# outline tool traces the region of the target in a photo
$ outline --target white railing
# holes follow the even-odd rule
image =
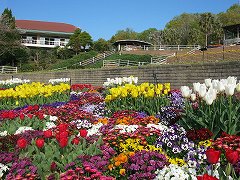
[[[7,66],[0,66],[0,72],[3,73],[17,73],[17,67]]]
[[[174,57],[176,55],[174,52],[173,54],[169,54],[160,56],[154,57],[151,58],[151,64],[166,64],[168,58],[170,57]]]
[[[26,46],[32,46],[47,47],[51,47],[62,46],[60,47],[66,46],[68,42],[62,41],[56,41],[40,40],[26,39],[22,39],[21,42],[23,44]]]
[[[144,50],[177,50],[180,51],[178,50],[190,49],[188,50],[193,49],[200,49],[200,46],[198,45],[158,45],[148,46],[146,45],[141,48]]]
[[[83,61],[73,64],[70,66],[73,67],[75,67],[76,68],[80,66],[81,67],[87,66],[88,65],[93,64],[98,61],[102,60],[111,55],[115,53],[114,51],[110,51],[108,52],[104,52],[106,53],[99,54],[96,56],[92,58],[87,59]],[[55,70],[68,70],[66,69],[71,68],[69,67],[61,67],[63,68],[52,69]]]
[[[140,62],[136,61],[124,60],[119,59],[115,60],[103,60],[103,67],[109,67],[107,68],[112,67],[127,66],[142,66],[148,64],[150,64],[150,62]]]
[[[228,39],[224,40],[224,45],[238,44],[240,43],[240,38],[235,38],[233,39]]]

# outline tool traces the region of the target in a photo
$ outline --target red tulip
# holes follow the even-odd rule
[[[59,133],[59,137],[60,139],[65,138],[69,137],[68,136],[68,132],[67,131],[63,131]]]
[[[59,144],[61,148],[63,148],[67,146],[68,142],[68,138],[63,138],[59,140]]]
[[[218,161],[220,157],[221,153],[221,151],[216,150],[212,148],[211,148],[206,151],[207,161],[211,164],[216,164]]]
[[[72,144],[78,145],[80,141],[81,140],[77,137],[76,137],[72,140]]]
[[[218,178],[211,176],[207,174],[202,175],[204,176],[197,176],[197,180],[220,180]]]
[[[31,120],[33,117],[33,115],[31,114],[27,114],[27,115]]]
[[[25,116],[23,113],[20,113],[19,118],[22,120],[24,120]]]
[[[19,140],[18,138],[17,144],[19,148],[24,149],[27,145],[27,140],[24,138],[20,138]]]
[[[82,129],[78,132],[80,132],[80,136],[82,137],[86,137],[88,132],[87,131],[86,129]]]
[[[46,130],[48,131],[44,131],[44,137],[47,138],[51,138],[52,136],[52,131],[50,130]]]
[[[57,164],[54,162],[52,162],[50,166],[50,169],[53,173],[57,168]]]
[[[236,151],[234,151],[230,149],[228,149],[228,151],[227,149],[225,154],[227,161],[228,159],[228,162],[232,164],[236,164],[238,162],[239,158],[239,153]]]
[[[60,132],[65,131],[68,129],[68,124],[64,123],[60,123],[62,124],[58,125],[58,128]]]
[[[36,145],[38,148],[42,148],[44,145],[44,139],[42,138],[38,138],[36,141]]]

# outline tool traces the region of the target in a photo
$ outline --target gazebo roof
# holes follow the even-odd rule
[[[121,44],[127,45],[125,44],[132,45],[149,45],[147,46],[153,45],[151,43],[139,40],[132,40],[129,39],[125,40],[119,40],[113,43],[113,45],[118,46],[118,44],[122,45]]]
[[[223,29],[231,29],[235,28],[240,27],[240,24],[236,24],[232,25],[224,26]]]

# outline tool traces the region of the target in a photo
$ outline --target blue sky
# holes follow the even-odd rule
[[[93,38],[95,40],[102,38],[107,40],[119,30],[130,28],[137,32],[141,32],[149,28],[163,29],[167,23],[174,17],[183,13],[197,13],[208,12],[217,13],[226,11],[229,7],[235,3],[238,3],[238,0],[118,0],[67,0],[69,1],[61,0],[0,0],[0,12],[2,13],[5,8],[10,8],[17,19],[33,20],[37,20],[55,22],[62,22],[72,24],[89,33]]]

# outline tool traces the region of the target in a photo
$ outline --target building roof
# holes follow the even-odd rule
[[[151,43],[139,40],[119,40],[113,43],[113,45],[117,46],[119,44],[126,44],[131,45],[129,44],[138,45],[153,45]]]
[[[222,27],[225,29],[230,29],[235,28],[240,26],[240,24],[235,24],[226,26]]]
[[[30,30],[48,31],[55,32],[57,32],[72,33],[78,28],[74,26],[69,24],[64,23],[52,22],[37,21],[31,20],[17,20],[15,21],[17,29]]]

